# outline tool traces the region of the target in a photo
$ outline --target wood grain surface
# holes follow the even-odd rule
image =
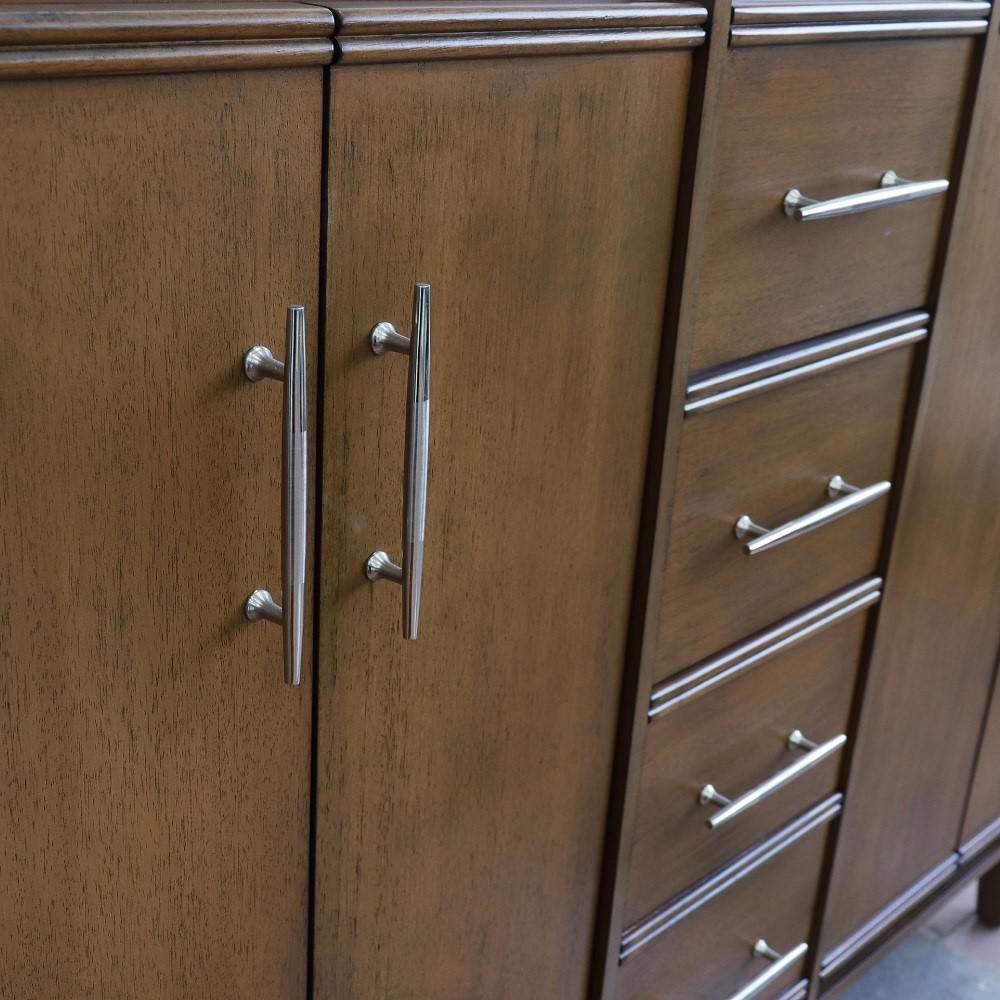
[[[708,830],[705,820],[720,807],[699,803],[699,791],[708,783],[733,800],[799,759],[803,751],[787,747],[788,734],[797,729],[818,744],[845,732],[866,618],[862,613],[833,627],[650,722],[640,781],[640,795],[628,881],[627,923],[634,922],[712,872],[804,810],[837,789],[838,753],[718,830]]]
[[[258,342],[282,355],[286,306],[306,304],[311,346],[315,349],[323,75],[316,71],[7,84],[0,91],[6,148],[0,162],[0,333],[6,373],[0,399],[0,790],[0,996],[7,1000],[188,1000],[300,1000],[305,995],[311,668],[299,690],[283,686],[280,629],[244,622],[241,603],[256,585],[280,592],[281,385],[245,381],[241,354]]]
[[[743,513],[770,529],[829,502],[825,485],[835,473],[860,488],[893,476],[912,360],[912,348],[903,348],[799,382],[789,383],[736,404],[686,418],[676,481],[676,496],[663,600],[661,638],[656,653],[656,678],[662,679],[877,568],[886,509],[883,499],[771,550],[752,557],[744,554],[732,528]]]
[[[674,53],[334,69],[331,112],[330,315],[326,369],[319,708],[316,997],[374,1000],[574,1000],[584,995],[591,949],[623,658],[691,57]],[[407,329],[413,282],[431,282],[434,320],[429,499],[421,633],[415,643],[401,640],[399,589],[364,579],[363,564],[373,548],[399,549],[406,357],[373,358],[366,337],[383,318]]]
[[[720,107],[719,139],[713,160],[712,184],[691,369],[696,370],[926,304],[946,198],[940,196],[838,218],[799,224],[783,214],[782,201],[788,189],[797,188],[811,198],[822,199],[875,188],[887,169],[913,180],[950,178],[974,39],[948,38],[927,40],[851,42],[728,52],[726,95]]]
[[[811,809],[684,897],[677,900],[660,915],[667,926],[623,960],[614,996],[619,1000],[662,1000],[667,997],[689,1000],[715,1000],[733,995],[766,969],[766,962],[752,954],[753,943],[761,937],[782,954],[809,940],[820,868],[828,839],[829,821],[840,811],[838,795]],[[807,963],[799,961],[771,986],[768,995],[779,996],[801,978]]]
[[[822,951],[829,951],[956,849],[1000,638],[1000,464],[1000,398],[995,389],[1000,363],[1000,290],[994,264],[1000,249],[1000,223],[988,207],[1000,199],[1000,55],[995,44],[985,66],[931,342],[930,356],[870,668],[823,928]]]

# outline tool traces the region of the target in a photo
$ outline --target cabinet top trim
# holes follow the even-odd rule
[[[129,43],[234,41],[252,39],[321,38],[333,34],[335,17],[326,7],[301,2],[275,2],[269,3],[127,2],[87,3],[22,3],[0,6],[0,46],[38,45],[47,46]]]
[[[733,46],[763,45],[927,37],[968,36],[986,33],[989,22],[984,19],[956,19],[950,20],[877,22],[822,24],[800,24],[786,25],[776,24],[737,26],[730,31],[730,39]]]
[[[822,0],[738,0],[734,4],[730,39],[733,46],[849,40],[872,38],[927,37],[980,34],[986,30],[990,4],[984,0],[846,0],[842,2]]]
[[[326,7],[298,2],[252,3],[141,2],[79,3],[23,3],[0,7],[0,79],[123,75],[214,70],[238,70],[328,64],[333,60],[335,19]]]
[[[370,63],[632,51],[693,47],[703,43],[707,8],[693,3],[600,3],[564,4],[548,2],[472,3],[467,2],[381,3],[367,1],[341,4],[332,8],[337,24],[338,63]]]
[[[772,0],[739,0],[733,7],[733,24],[801,24],[814,23],[837,24],[848,22],[894,22],[977,19],[989,16],[990,4],[985,0],[849,0],[845,2],[830,2],[826,0],[795,0],[791,3]]]
[[[637,29],[703,25],[708,15],[704,6],[687,3],[656,2],[563,4],[542,2],[480,3],[445,2],[413,3],[381,3],[369,1],[338,4],[333,9],[337,19],[339,36],[376,35],[442,34],[480,32],[510,32],[595,29]]]

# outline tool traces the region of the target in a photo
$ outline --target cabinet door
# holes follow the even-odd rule
[[[690,55],[670,51],[351,66],[347,42],[343,63],[332,71],[330,226],[320,602],[316,926],[316,991],[322,999],[573,1000],[583,995],[592,938],[624,647],[662,323]],[[433,292],[429,480],[420,631],[415,642],[402,639],[400,588],[365,579],[365,561],[378,548],[399,559],[408,357],[371,354],[368,332],[382,320],[409,334],[413,283],[428,282]]]
[[[273,380],[252,384],[241,374],[244,351],[262,343],[283,357],[286,308],[305,304],[310,341],[315,344],[322,147],[322,68],[7,82],[0,87],[5,146],[0,166],[0,339],[5,374],[0,394],[0,991],[5,1000],[303,998],[306,984],[310,684],[284,686],[281,629],[245,622],[241,606],[250,590],[264,585],[280,596],[282,386]]]
[[[1000,464],[1000,399],[995,386],[1000,363],[1000,291],[994,267],[1000,251],[1000,217],[983,209],[1000,199],[996,151],[1000,143],[1000,59],[991,59],[981,84],[939,303],[931,335],[930,356],[871,661],[824,922],[822,944],[825,955],[903,895],[922,891],[916,883],[954,856],[1000,640]]]

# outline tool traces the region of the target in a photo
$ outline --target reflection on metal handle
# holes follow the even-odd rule
[[[902,179],[890,169],[881,176],[879,188],[825,200],[812,199],[805,196],[797,189],[788,190],[784,198],[783,205],[785,214],[795,220],[804,222],[862,213],[882,206],[901,203],[928,197],[947,191],[949,186],[948,179],[915,182]]]
[[[757,939],[751,950],[753,957],[765,958],[772,964],[743,988],[731,996],[728,1000],[750,1000],[776,981],[808,953],[808,945],[802,942],[783,956],[771,948],[764,939]]]
[[[712,830],[718,829],[811,769],[840,749],[848,739],[845,734],[839,735],[822,744],[817,744],[807,739],[796,729],[788,736],[787,743],[788,748],[803,749],[809,751],[789,767],[783,769],[734,800],[728,798],[718,792],[713,785],[707,784],[700,790],[699,801],[702,805],[716,804],[724,807],[706,820],[706,826]]]
[[[742,541],[751,536],[756,536],[743,544],[743,552],[748,555],[756,555],[832,522],[875,501],[890,491],[892,484],[888,481],[882,481],[860,488],[847,484],[840,475],[834,475],[827,484],[827,494],[837,499],[773,529],[767,529],[755,523],[749,515],[744,514],[734,523],[734,536]]]
[[[381,355],[387,351],[408,354],[409,362],[404,465],[403,552],[401,565],[394,562],[385,551],[373,552],[366,564],[366,574],[370,580],[385,579],[402,585],[403,602],[402,623],[404,639],[416,639],[419,625],[426,514],[429,455],[429,430],[431,343],[431,316],[430,285],[422,283],[415,285],[413,299],[412,335],[408,338],[398,333],[390,323],[381,322],[370,333],[370,345],[374,354]]]
[[[282,458],[282,604],[278,605],[267,590],[255,590],[245,602],[245,614],[250,621],[267,620],[282,625],[284,642],[284,676],[286,684],[297,685],[301,682],[305,604],[305,576],[307,545],[308,429],[305,311],[303,306],[297,305],[288,308],[285,363],[278,362],[267,347],[253,347],[244,358],[244,373],[252,382],[267,378],[284,381],[283,453]]]

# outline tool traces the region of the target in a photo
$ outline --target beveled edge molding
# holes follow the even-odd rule
[[[337,37],[338,65],[529,56],[535,56],[694,48],[704,43],[704,29],[693,27],[660,29],[512,32],[423,35],[361,35],[345,38]]]
[[[926,339],[930,317],[926,311],[912,311],[873,323],[864,324],[764,353],[694,374],[686,389],[685,416],[707,411],[800,379],[812,376]]]
[[[730,44],[734,47],[821,42],[849,41],[919,37],[968,36],[983,34],[987,31],[988,21],[984,19],[950,20],[815,24],[742,26],[730,30]]]
[[[820,980],[827,980],[864,951],[893,926],[903,919],[955,873],[959,867],[959,854],[955,852],[928,872],[820,960]]]
[[[334,47],[331,39],[276,40],[125,45],[78,46],[31,46],[0,48],[0,79],[46,78],[187,72],[208,70],[251,69],[327,65],[333,60]]]
[[[317,38],[332,35],[335,17],[325,7],[289,0],[268,3],[126,2],[113,0],[107,3],[86,3],[7,4],[0,7],[0,46],[40,45],[47,46],[123,43],[217,41],[235,41],[245,39]]]
[[[495,4],[480,2],[451,3],[445,2],[376,3],[363,1],[334,4],[333,10],[337,18],[339,36],[429,34],[575,29],[615,29],[660,28],[676,26],[701,26],[708,16],[705,8],[695,3],[659,2],[532,3],[514,2]]]
[[[991,4],[985,0],[856,0],[807,2],[771,0],[738,0],[733,4],[732,23],[736,25],[795,24],[823,23],[828,24],[849,23],[925,21],[988,18]]]
[[[331,6],[337,23],[337,64],[356,64],[631,51],[694,47],[703,44],[707,8],[697,3],[666,2],[528,3],[523,0],[498,4],[479,2],[450,3],[444,2],[382,4],[368,0]]]
[[[838,591],[824,600],[817,602],[713,656],[705,659],[667,680],[661,682],[652,689],[647,717],[651,722],[681,704],[758,666],[772,657],[825,630],[831,626],[877,603],[881,597],[882,577],[873,576]]]
[[[693,888],[677,897],[625,930],[622,935],[618,962],[623,962],[631,955],[659,936],[669,928],[696,911],[736,883],[754,872],[800,839],[840,814],[843,804],[843,794],[835,793],[794,819],[775,834],[745,852],[728,865]]]
[[[959,863],[964,867],[973,861],[997,840],[1000,839],[1000,817],[989,824],[980,832],[972,837],[958,849]]]

